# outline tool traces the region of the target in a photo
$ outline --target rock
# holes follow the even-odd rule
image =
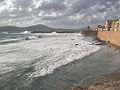
[[[74,45],[78,45],[80,44],[76,44]]]
[[[38,38],[42,38],[43,37],[39,35]]]
[[[70,40],[74,40],[76,39],[72,39]]]
[[[67,90],[85,90],[81,87],[80,86],[73,88]]]
[[[25,40],[29,40],[28,36],[27,38],[26,36]]]

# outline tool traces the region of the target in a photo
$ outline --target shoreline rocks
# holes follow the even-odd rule
[[[68,89],[69,90],[120,90],[120,72],[116,71],[110,74],[105,75],[95,78],[95,80],[93,80],[93,81],[90,86],[89,86],[85,88],[80,87],[80,86]]]

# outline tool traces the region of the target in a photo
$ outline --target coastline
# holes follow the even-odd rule
[[[120,76],[119,78],[120,74],[120,70],[119,72],[120,69],[118,69],[116,70],[111,73],[110,73],[103,75],[98,76],[94,78],[92,78],[92,82],[89,86],[85,87],[83,87],[79,86],[68,89],[69,90],[120,90]]]
[[[78,69],[81,69],[81,70],[77,72],[75,68],[72,68],[71,64],[74,64],[73,67],[77,64],[75,64],[78,59],[79,64],[81,64],[81,58],[87,55],[87,56],[97,49],[98,51],[97,47],[88,42],[84,41],[80,34],[62,34],[52,33],[44,38],[40,38],[38,39],[25,41],[18,43],[13,43],[5,45],[1,45],[0,50],[1,48],[1,63],[3,60],[3,64],[7,65],[5,67],[1,64],[1,69],[0,86],[1,90],[5,90],[5,89],[9,88],[9,90],[16,90],[16,88],[19,90],[27,90],[25,89],[29,88],[29,90],[39,90],[59,90],[59,87],[55,87],[57,86],[60,84],[61,84],[60,88],[66,88],[78,82],[72,82],[72,79],[73,78],[77,76],[74,76],[74,73],[78,73],[79,76],[81,72],[82,73],[82,67],[78,67]],[[63,68],[63,72],[59,72],[59,68]],[[81,78],[84,78],[84,75],[82,75]],[[70,83],[66,82],[69,81],[70,81]],[[63,87],[62,82],[64,85]],[[69,65],[66,64],[70,63],[69,64]],[[66,70],[64,69],[65,67],[66,69]],[[73,81],[77,81],[75,80],[73,80]],[[64,87],[66,86],[67,84],[67,87]],[[53,72],[56,71],[55,73]],[[9,64],[8,62],[9,60]],[[56,78],[57,76],[57,80]],[[57,81],[58,79],[58,83]]]
[[[114,50],[115,49],[108,47],[110,46],[104,45],[99,45],[103,48],[97,52],[91,54],[79,60],[76,60],[67,64],[68,65],[61,66],[60,68],[56,69],[55,69],[53,73],[42,77],[38,77],[34,78],[33,82],[29,84],[36,90],[40,90],[38,89],[45,90],[66,90],[70,88],[70,87],[85,86],[89,85],[91,84],[91,80],[90,82],[87,81],[97,76],[104,74],[109,73],[117,69],[118,69],[119,63],[120,63],[119,59],[120,57],[119,53]],[[92,37],[85,37],[84,40],[88,40],[90,42],[94,42]],[[114,59],[117,61],[113,62],[113,60]],[[114,57],[112,56],[115,55]],[[30,90],[32,90],[31,88]]]
[[[17,87],[18,89],[19,90],[40,90],[66,90],[70,88],[70,87],[85,86],[90,84],[92,82],[88,82],[88,80],[90,80],[92,78],[102,74],[106,74],[107,72],[111,72],[116,69],[118,68],[120,62],[118,62],[120,57],[119,53],[114,50],[106,45],[100,45],[101,49],[100,50],[96,52],[86,56],[81,59],[76,59],[73,61],[65,65],[61,66],[58,68],[54,69],[53,73],[45,75],[46,76],[41,76],[32,78],[28,78],[27,74],[34,71],[31,70],[34,70],[33,67],[29,67],[21,68],[21,65],[25,66],[23,65],[25,64],[21,64],[20,67],[16,68],[16,70],[14,71],[9,72],[3,75],[1,79],[0,80],[0,86],[1,90],[6,90],[4,89],[9,88],[9,90],[16,90]],[[95,43],[96,41],[93,40],[93,37],[87,37],[83,38],[82,36],[82,39],[90,42],[91,43],[87,45],[91,45]],[[113,62],[113,60],[114,59],[117,61]],[[31,42],[32,41],[28,41],[27,43]],[[79,43],[78,47],[80,45]],[[79,54],[81,54],[80,51]],[[29,64],[27,65],[32,65],[30,64]],[[14,86],[14,87],[11,86],[15,85]],[[115,55],[114,57],[112,56]],[[26,64],[25,65],[26,67]]]
[[[85,80],[83,86],[82,84],[75,87],[72,87],[69,89],[66,90],[120,90],[120,63],[119,63],[120,61],[120,60],[118,61],[117,59],[117,61],[119,64],[118,64],[118,68],[117,68],[114,70],[110,72],[105,73],[92,77]],[[119,53],[119,51],[116,51],[120,48],[116,49],[113,45],[106,45],[106,47],[110,47],[109,48],[114,50],[114,51]],[[94,41],[93,38],[94,38],[96,37],[91,37],[92,39],[88,39],[90,38],[86,36],[85,40],[87,41],[91,41],[90,42]],[[103,50],[103,47],[102,48]]]

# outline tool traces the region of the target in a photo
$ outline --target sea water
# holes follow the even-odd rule
[[[77,33],[70,34],[66,33],[59,34],[61,33],[52,33],[32,34],[24,33],[14,34],[2,33],[0,36],[2,39],[0,42],[2,43],[6,41],[13,41],[13,39],[18,40],[20,40],[20,42],[15,42],[3,44],[0,45],[0,86],[0,90],[43,90],[43,89],[37,88],[38,89],[32,88],[33,87],[28,85],[33,82],[35,78],[42,77],[54,73],[54,71],[62,66],[67,65],[67,64],[76,60],[80,60],[84,57],[89,55],[92,53],[96,52],[101,49],[100,48],[99,46],[93,45],[91,43],[84,40],[84,36],[83,36],[79,33],[75,34]],[[22,38],[29,38],[28,40],[24,39]],[[44,86],[44,83],[41,84],[39,84]],[[1,83],[3,80],[4,82],[5,83]],[[46,89],[44,89],[44,90],[48,90]],[[12,84],[11,82],[12,79]],[[26,88],[28,88],[29,86],[29,89]],[[6,86],[7,84],[7,88]]]
[[[25,39],[24,38],[32,35],[29,33],[24,33],[27,31],[20,33],[12,33],[4,32],[0,32],[0,45],[11,43],[17,42],[21,40],[21,39]]]

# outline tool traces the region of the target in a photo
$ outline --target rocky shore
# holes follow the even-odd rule
[[[102,75],[95,77],[91,78],[90,81],[87,82],[91,82],[88,86],[84,87],[81,86],[73,87],[67,90],[120,90],[120,68],[117,70],[113,71],[113,72],[108,74]],[[113,49],[118,50],[119,50],[118,46],[116,49],[116,46],[114,46],[111,44],[108,46],[113,47],[115,48]],[[102,42],[98,40],[96,40],[99,42]],[[103,41],[102,44],[104,45]]]
[[[87,86],[89,87],[83,88],[79,86],[74,88],[68,89],[69,90],[120,90],[120,71],[118,70],[116,71],[115,71],[112,73],[100,76],[96,78],[94,78],[93,83],[92,81],[91,85]]]

